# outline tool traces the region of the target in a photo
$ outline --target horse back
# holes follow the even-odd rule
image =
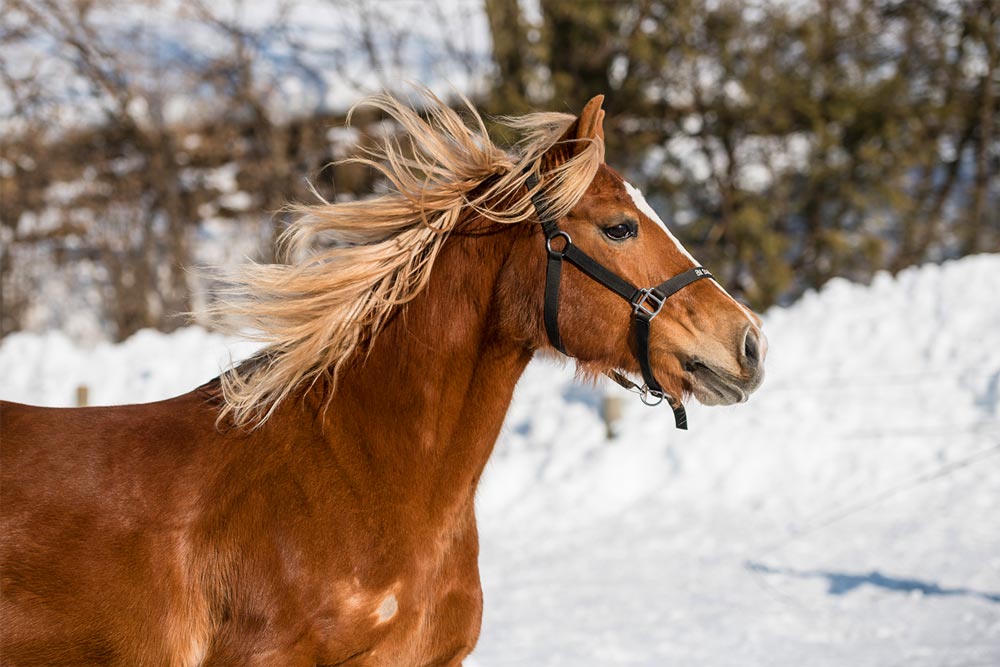
[[[127,526],[136,519],[154,520],[178,493],[185,480],[185,472],[199,457],[200,444],[213,429],[210,408],[197,409],[199,401],[192,393],[173,399],[150,404],[83,408],[47,408],[0,401],[0,475],[4,514],[17,514],[18,509],[35,514],[45,511],[54,513],[48,517],[59,523],[55,510],[65,514],[102,514],[113,525]]]

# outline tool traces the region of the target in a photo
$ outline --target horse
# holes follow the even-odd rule
[[[471,104],[455,110],[432,95],[419,107],[385,94],[367,100],[394,120],[404,139],[388,139],[358,159],[380,170],[392,187],[372,200],[301,205],[282,239],[283,263],[252,264],[227,277],[213,313],[260,338],[261,351],[187,394],[150,404],[59,409],[2,403],[2,445],[2,664],[190,667],[459,665],[477,643],[482,609],[474,499],[478,482],[500,432],[518,378],[535,354],[570,355],[585,376],[608,372],[620,380],[644,375],[643,397],[724,405],[744,401],[762,380],[766,343],[759,319],[694,261],[637,191],[604,162],[603,96],[593,98],[578,115],[542,112],[498,120],[520,140],[500,148]]]

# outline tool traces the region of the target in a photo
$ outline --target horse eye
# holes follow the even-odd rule
[[[621,241],[636,235],[633,227],[627,223],[622,223],[615,225],[603,228],[603,233],[610,239],[617,241]]]

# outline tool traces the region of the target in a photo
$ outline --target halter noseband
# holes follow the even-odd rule
[[[686,412],[680,400],[666,393],[655,377],[649,359],[650,323],[660,312],[667,299],[688,285],[703,278],[714,278],[708,270],[702,267],[695,267],[675,276],[652,288],[638,288],[605,267],[576,246],[568,233],[559,229],[557,220],[542,214],[547,208],[545,196],[538,187],[538,177],[532,172],[525,181],[529,191],[534,190],[532,202],[546,238],[547,262],[544,303],[544,325],[551,344],[562,353],[568,356],[559,333],[558,316],[559,294],[563,261],[569,261],[587,276],[626,300],[632,308],[636,340],[636,357],[640,367],[644,383],[641,387],[618,371],[607,371],[606,375],[625,389],[638,393],[644,404],[654,406],[666,399],[673,411],[677,429],[687,429]],[[557,248],[552,244],[562,238],[562,248]]]

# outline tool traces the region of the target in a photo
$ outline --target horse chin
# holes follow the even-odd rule
[[[696,362],[688,365],[688,381],[691,388],[691,394],[702,404],[708,406],[723,406],[746,402],[752,389],[743,387],[739,381],[731,377],[726,373],[718,371],[702,363]]]

